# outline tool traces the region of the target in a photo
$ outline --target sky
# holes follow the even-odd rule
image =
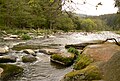
[[[87,4],[83,4],[83,3],[85,0],[72,0],[75,2],[70,4],[71,3],[68,3],[62,8],[65,9],[68,11],[72,11],[79,14],[95,15],[98,15],[96,16],[106,14],[116,13],[118,9],[114,7],[114,0],[86,0],[86,3]],[[100,2],[102,3],[102,6],[98,6],[97,11],[95,6]],[[69,5],[70,8],[68,8]]]

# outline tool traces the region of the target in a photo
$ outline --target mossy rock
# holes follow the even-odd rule
[[[82,55],[79,55],[77,59],[75,65],[74,63],[74,68],[75,70],[79,70],[84,68],[89,65],[89,64],[93,62],[93,59],[86,55],[84,54],[80,54]]]
[[[22,62],[27,63],[28,62],[32,62],[37,61],[37,58],[31,55],[26,55],[22,57]]]
[[[1,75],[1,79],[8,80],[8,78],[9,78],[19,75],[23,73],[23,68],[15,65],[9,64],[0,64],[0,68],[3,68],[4,71],[3,72]]]
[[[54,62],[67,66],[71,65],[72,63],[73,65],[75,55],[71,53],[61,53],[59,54],[55,54],[51,55],[51,61]]]
[[[94,65],[90,65],[85,68],[81,70],[76,70],[69,73],[65,75],[65,77],[60,81],[88,81],[97,80],[101,80],[102,78],[101,73],[98,66]]]
[[[28,49],[40,49],[42,47],[39,45],[31,45],[23,44],[20,44],[16,45],[11,49],[19,51],[21,50]]]

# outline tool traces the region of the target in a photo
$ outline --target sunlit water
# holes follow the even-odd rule
[[[13,51],[9,54],[15,55],[19,58],[18,59],[16,63],[15,64],[20,66],[24,68],[24,72],[22,76],[17,78],[14,78],[8,81],[60,81],[66,73],[70,72],[72,70],[72,66],[68,67],[64,67],[50,62],[50,56],[42,53],[37,52],[37,57],[38,61],[33,63],[22,63],[21,60],[22,55],[23,55],[25,54],[20,51],[18,52],[15,51]],[[35,44],[46,45],[50,45],[54,47],[56,47],[60,49],[64,49],[64,45],[69,44],[75,44],[89,41],[94,40],[106,40],[108,38],[116,38],[119,42],[119,39],[120,35],[107,31],[107,32],[91,33],[82,33],[84,32],[78,33],[69,33],[61,35],[56,35],[46,39],[42,40],[41,39],[41,38],[36,39],[28,41],[26,42],[29,44]],[[12,45],[16,44],[22,41],[16,41],[18,42],[14,41],[15,42],[10,41],[12,42],[1,42],[0,45],[3,46],[1,45],[6,45],[10,47],[12,47]],[[22,42],[24,42],[23,40]]]

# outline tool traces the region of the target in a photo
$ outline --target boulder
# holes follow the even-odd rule
[[[23,68],[15,65],[9,64],[0,64],[0,68],[2,68],[1,71],[2,72],[1,75],[0,79],[3,79],[3,81],[9,80],[8,79],[13,77],[17,75],[17,76],[21,74],[22,72],[23,74]]]
[[[115,44],[97,44],[95,45],[90,45],[86,47],[82,53],[83,54],[84,54],[91,57],[91,59],[92,57],[94,61],[103,61],[107,62],[116,52],[120,51],[120,46],[119,46]]]
[[[50,55],[55,54],[60,52],[60,50],[58,49],[46,48],[42,49],[40,49],[39,52]]]
[[[104,75],[105,81],[120,81],[120,51],[116,53],[110,58],[112,59],[109,59],[107,63],[105,65],[103,69],[104,69],[103,73],[104,71]]]
[[[59,64],[61,64],[65,66],[69,66],[69,65],[73,64],[75,56],[74,54],[70,53],[57,53],[59,54],[55,54],[51,55],[50,61],[51,60],[53,62],[55,62]]]
[[[97,64],[92,64],[83,69],[79,70],[75,70],[69,73],[67,73],[61,81],[98,81],[102,79],[102,75],[99,68]]]
[[[31,55],[26,55],[22,57],[22,62],[26,63],[27,62],[32,62],[37,61],[37,58]]]
[[[37,44],[32,44],[20,43],[21,44],[14,45],[12,49],[14,50],[21,51],[19,50],[30,49],[41,49],[42,46]]]
[[[5,54],[9,52],[9,48],[6,46],[4,47],[0,47],[0,55]]]
[[[23,52],[27,54],[32,54],[30,55],[36,56],[36,53],[31,49],[24,49]]]
[[[6,55],[4,56],[0,56],[0,63],[5,63],[12,62],[16,62],[17,57],[16,57],[12,55]]]

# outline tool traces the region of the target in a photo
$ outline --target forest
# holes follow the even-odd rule
[[[120,17],[119,13],[117,14],[109,14],[98,16],[87,16],[83,17],[74,13],[73,13],[69,11],[62,10],[63,1],[59,0],[0,0],[0,29],[3,30],[10,28],[29,29],[44,29],[57,30],[61,30],[65,31],[74,30],[91,31],[95,30],[119,30],[120,24],[119,25]],[[118,0],[115,0],[116,2],[115,6],[118,7],[120,6],[120,5]]]

